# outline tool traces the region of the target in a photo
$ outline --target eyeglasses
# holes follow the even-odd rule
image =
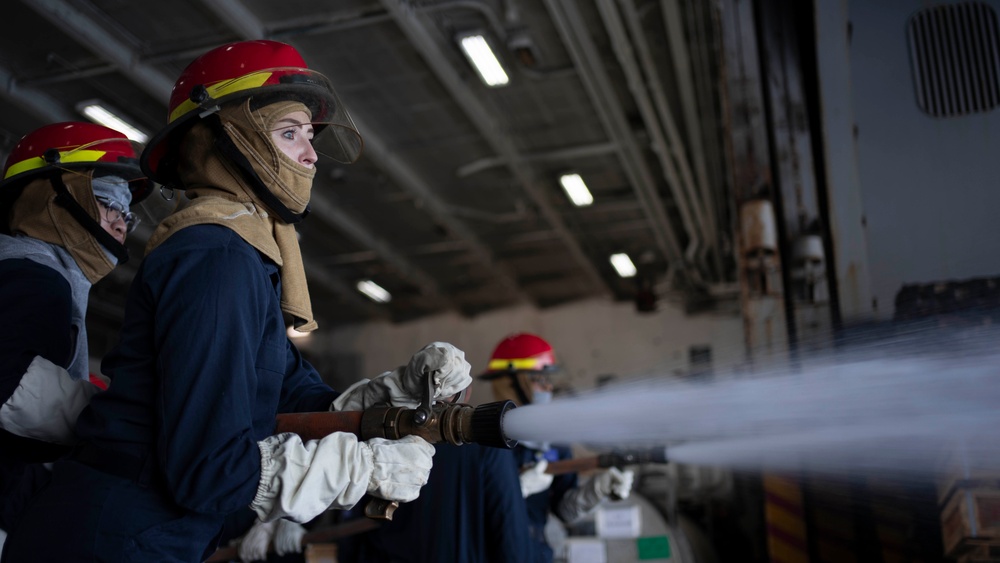
[[[126,232],[131,233],[140,222],[140,218],[132,212],[125,211],[124,206],[118,202],[109,200],[108,198],[96,197],[97,200],[103,208],[103,214],[108,223],[113,224],[120,219],[123,219],[126,225]]]

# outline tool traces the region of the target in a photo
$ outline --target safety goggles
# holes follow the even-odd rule
[[[121,203],[101,197],[96,197],[97,201],[101,204],[104,218],[108,221],[109,224],[113,224],[120,219],[123,219],[126,225],[126,232],[131,233],[140,222],[140,218],[135,214],[126,210]]]

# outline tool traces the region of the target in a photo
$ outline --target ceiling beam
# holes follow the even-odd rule
[[[685,144],[680,135],[668,102],[658,70],[648,45],[639,15],[633,11],[627,10],[628,31],[616,4],[616,0],[596,0],[604,26],[611,38],[612,48],[621,66],[633,98],[652,141],[652,148],[661,166],[662,172],[683,220],[689,239],[685,255],[692,267],[700,266],[704,262],[705,250],[704,240],[713,235],[714,231],[706,219],[685,151]]]
[[[391,320],[391,313],[387,305],[379,305],[362,296],[355,288],[323,267],[313,264],[307,264],[305,268],[308,278],[318,283],[335,294],[349,304],[364,311],[370,317],[382,320]]]
[[[435,193],[428,182],[421,178],[417,171],[399,157],[364,122],[358,115],[352,115],[356,126],[360,131],[364,131],[365,154],[382,170],[388,175],[395,185],[411,193],[435,222],[443,226],[454,236],[465,242],[466,250],[471,253],[483,270],[489,277],[502,286],[508,299],[518,302],[529,301],[528,297],[523,293],[515,276],[508,268],[500,263],[488,246],[479,239],[464,223],[453,216],[446,205]]]
[[[44,93],[29,87],[20,86],[14,76],[8,69],[0,67],[0,95],[7,99],[16,105],[28,111],[44,122],[78,121],[79,117],[69,111],[58,101]]]
[[[670,269],[678,272],[680,276],[689,279],[690,275],[678,237],[666,215],[652,170],[641,151],[630,126],[624,110],[611,85],[612,81],[601,62],[601,57],[575,0],[544,0],[545,5],[569,54],[577,68],[597,114],[612,140],[619,148],[620,159],[637,197],[642,203],[654,232],[657,246],[667,259]]]
[[[211,11],[223,22],[241,37],[249,40],[266,38],[267,34],[265,27],[254,14],[249,11],[239,0],[201,0],[202,4]]]
[[[128,44],[123,42],[102,28],[90,17],[63,0],[23,0],[23,3],[89,50],[115,65],[139,87],[144,90],[154,99],[162,102],[169,97],[174,81],[150,66],[141,62],[139,53]]]
[[[373,251],[393,268],[400,277],[417,286],[424,297],[431,301],[430,305],[455,310],[455,304],[443,294],[437,282],[425,272],[416,267],[407,259],[393,249],[390,244],[375,235],[351,214],[314,189],[310,199],[310,209],[326,221],[331,222],[355,241]]]
[[[716,201],[708,179],[704,142],[701,133],[702,126],[699,122],[703,117],[698,109],[691,66],[692,55],[687,45],[679,0],[660,0],[661,13],[674,71],[675,83],[682,106],[681,111],[685,123],[684,127],[688,137],[688,148],[699,188],[707,214],[707,218],[711,223],[711,238],[707,239],[706,247],[714,251],[712,258],[715,277],[719,279],[724,268],[719,250],[720,242],[717,235],[719,229]],[[629,19],[633,21],[641,17],[635,0],[631,0],[624,8]]]
[[[531,162],[544,162],[561,161],[575,159],[588,159],[594,157],[617,153],[617,148],[611,143],[599,143],[597,144],[573,146],[545,151],[539,151],[523,155],[525,160]],[[456,171],[456,176],[460,178],[472,175],[494,167],[508,166],[507,162],[501,157],[494,156],[476,160],[461,166]]]
[[[478,94],[473,92],[443,51],[439,43],[429,31],[426,16],[416,12],[411,5],[403,0],[379,0],[449,93],[494,151],[505,160],[510,171],[535,204],[538,210],[558,235],[574,260],[591,281],[598,292],[606,293],[610,290],[604,279],[540,188],[540,184],[526,158],[519,153],[510,137],[502,133],[503,129],[493,118],[490,111],[481,102]]]

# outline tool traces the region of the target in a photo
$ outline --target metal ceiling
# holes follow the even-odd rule
[[[82,100],[100,99],[150,133],[162,126],[173,81],[188,62],[213,46],[241,39],[270,38],[295,44],[311,66],[330,77],[364,137],[363,159],[349,167],[324,161],[314,188],[312,214],[299,230],[315,309],[321,325],[380,319],[404,321],[448,310],[470,315],[523,302],[545,307],[599,295],[631,300],[640,286],[653,288],[664,298],[700,304],[733,282],[730,197],[727,190],[718,95],[715,26],[711,4],[693,0],[339,0],[335,2],[251,0],[26,0],[8,3],[0,46],[0,140],[4,152],[23,134],[50,121],[82,119],[75,109]],[[490,88],[481,83],[456,47],[455,36],[470,29],[485,32],[512,77],[507,87]],[[134,260],[94,287],[92,331],[114,333],[122,316],[123,294],[139,260]],[[592,206],[575,208],[558,186],[558,174],[568,171],[581,173],[595,197]],[[359,279],[372,279],[393,293],[390,304],[374,304],[355,290]],[[615,252],[628,252],[640,270],[637,278],[620,279],[607,260]],[[153,227],[148,219],[129,241],[133,255],[138,257]],[[171,205],[155,195],[143,210],[151,217],[163,214]]]

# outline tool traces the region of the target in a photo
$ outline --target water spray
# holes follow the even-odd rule
[[[981,329],[959,333],[934,332],[932,340],[908,331],[900,340],[867,342],[864,349],[836,350],[826,357],[810,356],[796,366],[757,367],[757,372],[704,380],[682,380],[665,376],[608,387],[541,405],[527,405],[509,413],[504,422],[505,434],[520,441],[576,443],[595,449],[666,445],[672,462],[726,468],[739,471],[788,471],[830,476],[882,475],[924,482],[946,472],[948,460],[959,456],[970,470],[997,471],[1000,465],[1000,359],[995,342],[1000,342],[1000,331]]]

